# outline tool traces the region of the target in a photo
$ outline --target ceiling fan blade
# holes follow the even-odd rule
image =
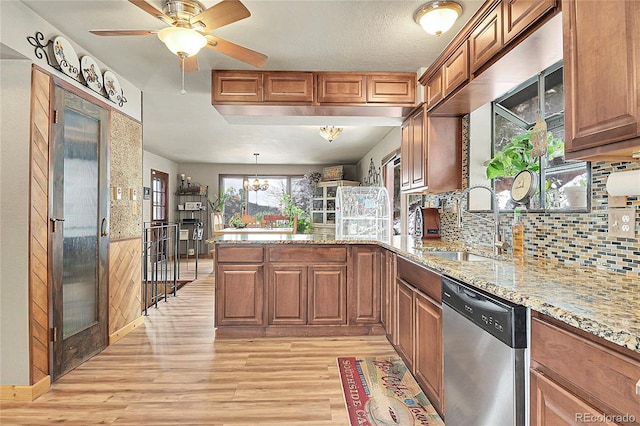
[[[257,67],[261,67],[265,65],[267,58],[267,56],[263,54],[230,42],[212,35],[206,35],[208,43],[206,47],[213,49],[228,56]]]
[[[206,25],[203,31],[208,32],[226,25],[246,18],[251,15],[248,9],[238,0],[224,0],[219,3],[205,10],[191,19],[192,24],[199,21]]]
[[[144,0],[129,0],[129,2],[135,5],[149,14],[157,18],[170,25],[173,25],[173,19],[157,9],[149,4]]]
[[[182,71],[184,66],[184,72],[195,72],[199,71],[199,67],[198,62],[197,55],[192,55],[194,56],[186,57],[183,59],[179,57],[178,58],[180,68]]]
[[[143,36],[154,35],[158,33],[158,30],[91,30],[90,33],[100,36]]]

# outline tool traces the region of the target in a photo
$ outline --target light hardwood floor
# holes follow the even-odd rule
[[[125,424],[280,425],[348,425],[336,362],[338,356],[395,355],[394,350],[384,337],[314,338],[214,339],[213,320],[213,276],[204,276],[184,286],[175,297],[151,310],[145,324],[56,382],[51,390],[33,402],[2,402],[0,409],[0,424]]]

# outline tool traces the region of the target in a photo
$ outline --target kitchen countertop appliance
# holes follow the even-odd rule
[[[525,426],[528,418],[528,375],[529,360],[527,327],[529,315],[527,308],[482,292],[453,279],[442,277],[443,320],[444,384],[446,423],[451,425],[498,426]]]

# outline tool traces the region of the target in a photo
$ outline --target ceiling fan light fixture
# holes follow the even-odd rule
[[[158,36],[171,52],[179,56],[185,56],[189,57],[197,54],[207,43],[207,39],[201,34],[193,29],[177,27],[168,27],[158,31]]]
[[[414,19],[427,33],[438,36],[449,30],[454,24],[462,12],[462,6],[456,2],[448,1],[432,1],[422,6],[415,12]]]
[[[325,126],[320,128],[319,134],[325,139],[329,142],[331,142],[339,137],[343,130],[343,128],[337,128],[333,126]]]

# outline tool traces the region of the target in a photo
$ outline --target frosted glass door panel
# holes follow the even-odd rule
[[[98,208],[99,180],[98,145],[100,128],[97,120],[79,113],[71,109],[65,109],[64,148],[64,176],[63,191],[64,197],[63,280],[63,334],[65,338],[92,325],[98,320],[97,313],[98,280],[97,276],[98,264],[98,228],[99,212]]]

